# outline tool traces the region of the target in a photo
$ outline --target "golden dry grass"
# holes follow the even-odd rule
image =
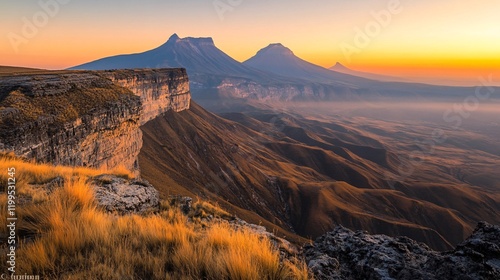
[[[14,167],[16,171],[16,189],[17,195],[22,195],[30,197],[36,202],[45,200],[46,192],[29,185],[42,185],[50,182],[58,177],[66,178],[67,177],[71,178],[75,177],[84,178],[96,176],[106,173],[113,174],[125,178],[133,178],[134,174],[123,166],[119,166],[111,170],[101,169],[94,169],[82,167],[56,166],[45,164],[39,164],[22,160],[18,158],[12,153],[0,153],[0,170],[5,170]],[[5,182],[8,175],[6,171],[0,174],[0,182]]]
[[[219,217],[225,219],[230,219],[234,217],[234,216],[230,214],[226,211],[221,208],[217,203],[210,203],[206,201],[204,201],[198,198],[192,205],[193,209],[192,213],[190,213],[190,217],[192,218],[196,218],[200,219],[202,218],[206,218],[210,215],[217,217]]]
[[[268,239],[244,229],[237,230],[223,222],[214,222],[204,228],[188,221],[188,217],[183,214],[176,208],[162,208],[158,213],[142,216],[137,215],[119,216],[103,212],[96,204],[92,191],[87,182],[88,177],[99,175],[103,171],[83,168],[59,167],[23,162],[10,155],[3,155],[0,159],[0,170],[15,166],[20,195],[30,197],[37,193],[36,186],[48,182],[56,177],[64,177],[64,185],[57,188],[49,195],[39,195],[37,201],[33,200],[17,208],[19,219],[18,236],[24,238],[17,252],[17,268],[20,273],[40,275],[45,279],[308,279],[307,267],[299,261],[280,261],[279,252]],[[229,215],[215,206],[200,201],[195,204],[195,209],[205,210],[223,215]],[[5,195],[1,195],[0,202],[1,219],[5,219],[6,202]],[[0,262],[5,263],[5,255],[2,251]],[[122,170],[120,176],[132,176]],[[5,175],[1,174],[1,180],[5,181]],[[3,227],[2,233],[6,233]]]

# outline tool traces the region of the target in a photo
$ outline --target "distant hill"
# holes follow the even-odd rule
[[[21,67],[11,66],[1,66],[0,64],[0,75],[2,75],[9,74],[7,75],[13,74],[28,73],[39,72],[48,71],[48,70],[32,68]]]
[[[412,82],[403,78],[390,76],[371,73],[353,70],[345,66],[338,62],[333,66],[329,68],[329,70],[337,72],[360,77],[374,80],[392,82]]]
[[[245,65],[263,71],[287,77],[291,77],[299,79],[303,79],[314,82],[329,83],[339,82],[352,83],[359,85],[368,82],[364,79],[341,73],[332,72],[327,69],[304,60],[298,57],[288,48],[279,43],[275,44],[271,44],[257,52],[257,54],[243,63]]]

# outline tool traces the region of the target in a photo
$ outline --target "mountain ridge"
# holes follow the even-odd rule
[[[196,38],[192,37],[180,38],[177,34],[173,34],[166,42],[159,46],[148,51],[137,53],[120,55],[103,58],[69,68],[71,70],[100,70],[130,68],[152,68],[167,67],[172,68],[179,67],[186,68],[190,76],[197,74],[227,75],[232,76],[264,78],[264,75],[258,71],[245,67],[216,47],[214,42],[211,37]]]
[[[328,83],[343,82],[362,84],[368,82],[364,79],[342,73],[331,72],[327,69],[304,60],[296,56],[291,50],[280,43],[274,43],[258,51],[256,55],[243,62],[243,65],[249,66],[259,70],[272,73],[277,75],[299,79],[305,79],[316,82]]]
[[[269,45],[247,61],[240,63],[215,46],[213,39],[208,37],[200,38],[189,37],[181,38],[175,33],[163,44],[151,50],[139,53],[120,55],[104,58],[70,68],[75,69],[101,70],[106,69],[178,67],[186,68],[190,78],[193,97],[206,107],[214,100],[241,99],[253,99],[261,101],[310,101],[355,100],[375,98],[392,99],[397,98],[414,99],[450,99],[459,100],[467,97],[470,93],[471,88],[464,88],[437,86],[413,83],[391,82],[385,82],[329,70],[301,59],[293,54],[291,50],[278,43]],[[271,55],[272,49],[277,53]]]
[[[263,110],[246,113],[225,113],[218,116],[208,112],[194,102],[190,110],[179,113],[168,113],[146,124],[143,128],[145,145],[139,156],[139,163],[144,177],[154,185],[169,181],[169,188],[159,190],[164,194],[173,192],[188,196],[206,197],[235,212],[240,217],[252,223],[260,223],[289,237],[296,235],[312,238],[319,236],[339,224],[355,229],[363,229],[373,233],[382,233],[394,236],[404,235],[440,250],[450,249],[469,234],[478,220],[487,219],[492,223],[500,222],[492,213],[500,213],[500,208],[496,203],[500,198],[483,190],[468,187],[459,181],[444,177],[439,181],[427,183],[423,181],[397,182],[393,188],[382,174],[386,172],[396,172],[400,164],[394,151],[386,141],[356,129],[351,125],[307,120],[291,113],[279,113]],[[440,171],[435,171],[436,176],[443,177]],[[422,172],[419,176],[433,177]]]

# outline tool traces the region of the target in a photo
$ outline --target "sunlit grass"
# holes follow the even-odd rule
[[[19,273],[39,275],[46,279],[308,279],[307,267],[301,262],[280,261],[279,252],[268,239],[245,229],[236,229],[225,222],[211,222],[205,227],[200,227],[175,207],[161,207],[159,212],[144,216],[134,215],[119,216],[105,212],[96,204],[91,187],[87,183],[87,178],[103,174],[102,170],[54,166],[39,164],[27,163],[8,155],[3,155],[0,159],[0,170],[15,166],[18,183],[25,195],[31,196],[37,187],[59,177],[64,178],[64,184],[54,189],[50,194],[18,207],[19,225],[18,229],[22,242],[17,251],[17,268]],[[202,201],[194,203],[195,212],[204,211],[223,216],[230,215],[218,207]],[[4,194],[0,198],[0,218],[5,220],[6,200]],[[122,170],[114,171],[121,176],[129,177],[132,175]],[[5,253],[0,256],[0,262],[5,263]],[[7,174],[2,174],[1,180],[5,180]],[[2,233],[6,233],[2,227]]]

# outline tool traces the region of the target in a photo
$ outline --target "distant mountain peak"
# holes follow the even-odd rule
[[[218,48],[211,37],[203,37],[199,38],[191,37],[180,38],[175,32],[165,43],[153,49],[140,53],[126,54],[113,56],[100,59],[84,64],[73,67],[72,69],[99,70],[116,69],[145,68],[185,68],[190,76],[194,74],[225,75],[225,76],[238,77],[253,78],[257,80],[269,78],[265,74],[243,65],[226,54]]]
[[[203,44],[208,45],[215,45],[213,39],[214,38],[208,37],[201,37],[197,38],[193,37],[187,37],[180,40],[191,42],[190,43],[194,44],[203,45]]]
[[[290,55],[294,55],[292,51],[291,50],[280,43],[273,43],[262,49],[257,53],[261,55],[264,54],[271,54],[275,55],[279,54]]]
[[[213,39],[210,37],[202,37],[198,38],[192,37],[181,38],[175,33],[174,33],[163,46],[168,46],[178,44],[189,44],[193,45],[198,46],[208,45],[213,46],[215,45]]]
[[[345,71],[352,70],[350,69],[339,62],[336,62],[336,64],[330,68],[328,69],[336,71],[341,71],[341,70]]]
[[[175,33],[172,35],[171,36],[168,40],[169,41],[175,41],[181,38],[176,34],[178,33]]]
[[[274,47],[282,48],[286,48],[285,46],[280,43],[272,43],[270,44],[269,44],[267,48],[276,48]]]
[[[358,77],[347,76],[341,73],[336,73],[327,69],[304,60],[294,54],[290,49],[279,43],[273,43],[257,52],[257,54],[244,62],[243,64],[259,70],[265,72],[276,74],[285,77],[289,77],[308,80],[309,81],[330,83],[338,80],[349,81],[353,79],[357,82]]]
[[[174,34],[170,36],[168,40],[162,45],[158,48],[164,48],[169,46],[174,45],[180,40],[181,40],[177,33],[174,33]]]

